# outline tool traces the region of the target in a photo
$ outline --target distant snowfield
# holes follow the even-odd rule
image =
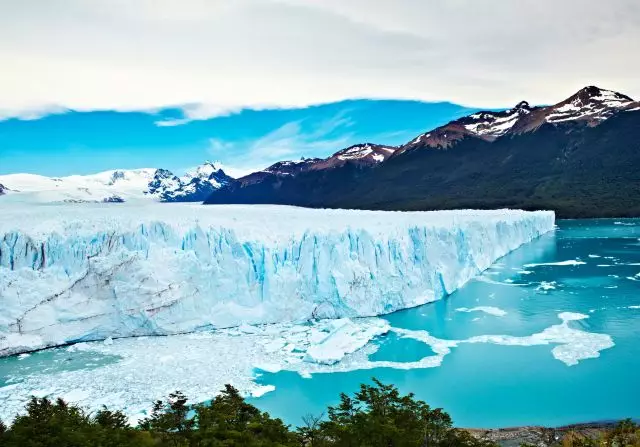
[[[154,201],[175,202],[173,201],[201,202],[214,190],[226,184],[231,179],[222,170],[220,165],[208,161],[190,171],[180,178],[168,170],[152,168],[111,170],[89,175],[74,175],[62,177],[49,177],[26,173],[0,175],[0,183],[3,187],[2,205],[9,203],[35,204],[84,203],[100,203]]]
[[[450,294],[508,252],[555,228],[553,212],[494,211],[380,212],[306,209],[280,206],[214,206],[148,203],[31,205],[5,204],[0,222],[0,356],[73,342],[148,335],[165,335],[252,324],[302,322],[310,319],[376,316],[434,301]]]
[[[65,177],[55,178],[32,174],[16,174],[0,175],[0,181],[7,189],[6,194],[0,203],[4,206],[8,203],[88,202],[101,202],[116,197],[126,200],[138,200],[142,199],[151,200],[153,196],[144,194],[156,171],[153,167],[133,170],[112,170],[90,175],[74,175]]]

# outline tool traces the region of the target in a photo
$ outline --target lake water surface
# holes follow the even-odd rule
[[[462,344],[446,356],[441,366],[434,368],[406,370],[383,368],[317,375],[305,379],[293,372],[263,373],[260,383],[276,385],[275,391],[253,400],[254,404],[294,425],[300,423],[300,416],[307,413],[320,414],[326,406],[337,403],[339,393],[356,391],[360,383],[369,381],[372,376],[398,386],[404,393],[411,392],[431,405],[445,408],[453,417],[457,425],[471,427],[491,427],[540,424],[553,426],[577,422],[613,419],[640,416],[640,220],[597,220],[559,221],[557,231],[523,247],[505,258],[479,278],[470,282],[445,300],[384,316],[395,327],[426,331],[441,339],[461,340],[480,335],[495,334],[527,336],[559,323],[558,314],[562,312],[585,313],[589,318],[568,323],[571,327],[611,336],[616,346],[602,351],[599,358],[582,360],[577,365],[569,366],[553,357],[550,346],[503,346],[491,344]],[[415,361],[429,354],[429,347],[414,340],[402,339],[392,334],[374,341],[381,347],[369,358],[373,360]],[[461,312],[457,308],[493,307],[507,312],[502,317],[479,311]],[[524,266],[545,263],[562,263],[558,265]]]

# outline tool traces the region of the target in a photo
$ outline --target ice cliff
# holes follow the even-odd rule
[[[114,206],[99,204],[30,206],[7,204],[0,214],[0,356],[64,343],[143,335],[164,335],[216,328],[275,322],[299,322],[314,318],[337,318],[378,315],[426,303],[446,296],[510,251],[554,228],[554,213],[513,211],[375,212],[339,210],[315,210],[276,206],[203,206],[188,204],[121,204]]]

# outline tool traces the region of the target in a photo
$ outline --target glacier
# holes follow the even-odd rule
[[[151,335],[168,335],[260,324],[375,316],[441,299],[456,290],[502,256],[554,228],[554,213],[511,210],[480,211],[394,212],[306,209],[282,206],[258,206],[137,203],[107,204],[34,204],[4,203],[0,215],[0,357],[70,343]],[[308,354],[321,363],[332,363],[336,358],[320,350]],[[349,353],[346,346],[336,346]]]

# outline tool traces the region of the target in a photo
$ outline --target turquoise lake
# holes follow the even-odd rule
[[[470,427],[497,427],[538,424],[552,426],[581,422],[640,417],[640,230],[640,219],[558,221],[558,230],[510,254],[477,279],[473,280],[444,300],[384,316],[395,327],[426,331],[440,339],[457,340],[488,334],[523,336],[534,334],[559,323],[558,313],[573,312],[589,315],[588,319],[569,322],[570,327],[611,336],[616,346],[601,351],[599,358],[581,360],[577,365],[569,366],[551,356],[552,345],[532,346],[505,346],[489,344],[465,344],[454,349],[437,368],[403,370],[384,368],[314,375],[309,379],[292,372],[262,373],[259,383],[275,385],[275,391],[250,401],[254,404],[293,425],[301,425],[301,416],[308,414],[320,415],[327,405],[337,404],[339,392],[355,392],[360,383],[370,381],[371,376],[396,385],[404,393],[412,392],[432,406],[442,407],[451,414],[456,425]],[[428,346],[414,340],[403,339],[392,334],[373,340],[381,346],[370,360],[414,361],[431,354]],[[506,316],[496,316],[480,312],[460,312],[455,309],[489,306],[505,310]],[[543,265],[523,267],[528,264],[557,263],[577,260],[573,265]]]

